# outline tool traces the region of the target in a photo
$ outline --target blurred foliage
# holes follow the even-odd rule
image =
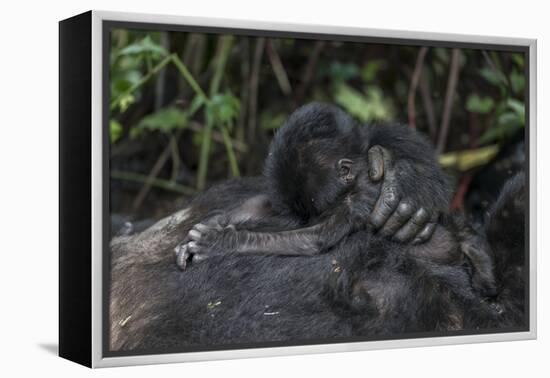
[[[242,174],[259,174],[272,135],[296,107],[311,101],[322,101],[336,103],[362,122],[409,122],[412,116],[415,126],[435,143],[440,135],[452,59],[451,48],[429,48],[421,66],[417,68],[419,47],[289,39],[221,36],[213,34],[166,33],[116,29],[112,31],[110,61],[110,139],[113,146],[112,163],[120,179],[168,190],[177,187],[177,193],[191,193],[193,188],[201,190],[210,182]],[[453,93],[450,128],[439,162],[457,175],[491,162],[500,147],[525,127],[525,94],[526,84],[524,55],[517,53],[461,49],[458,55],[458,83]],[[418,87],[410,93],[414,71],[420,72]],[[415,112],[410,114],[412,102]]]
[[[170,133],[176,129],[184,128],[187,126],[189,117],[188,113],[174,106],[170,106],[160,109],[154,113],[148,115],[143,118],[132,131],[134,132],[132,136],[136,137],[144,130],[154,131],[155,130],[166,133]]]
[[[380,88],[374,86],[366,87],[363,92],[359,91],[348,85],[343,83],[335,86],[334,98],[335,102],[341,106],[351,114],[361,121],[365,122],[374,120],[389,121],[393,118],[393,106],[391,101],[383,97],[383,94]]]

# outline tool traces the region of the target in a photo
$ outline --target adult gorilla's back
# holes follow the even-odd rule
[[[438,331],[470,328],[503,327],[523,324],[523,298],[505,297],[505,302],[487,301],[472,289],[470,268],[465,260],[442,261],[421,258],[422,247],[440,251],[443,257],[459,253],[456,236],[462,231],[451,218],[439,226],[429,243],[419,247],[395,244],[372,235],[369,230],[360,231],[348,237],[327,253],[311,257],[290,257],[229,255],[215,256],[192,266],[183,273],[175,266],[173,249],[190,228],[213,210],[226,209],[239,206],[245,199],[266,191],[263,178],[234,180],[213,188],[194,200],[190,206],[137,235],[115,238],[112,242],[110,329],[111,350],[183,351],[190,347],[274,341],[318,341],[322,339],[336,340],[342,337],[399,334],[417,331]],[[511,183],[499,203],[510,217],[510,203],[523,191],[523,178]],[[511,213],[519,222],[506,222],[520,229],[524,202],[514,200]],[[273,227],[288,228],[287,220],[274,219],[265,222]],[[503,258],[505,253],[521,253],[521,248],[512,251],[501,245],[498,258]],[[516,267],[502,266],[503,270],[517,272]],[[520,294],[523,282],[513,282]],[[500,212],[496,208],[492,218],[497,218]]]
[[[245,199],[266,190],[263,178],[233,180],[213,188],[194,200],[190,207],[163,220],[141,234],[116,238],[111,242],[112,258],[111,281],[111,350],[153,349],[166,350],[172,349],[183,350],[185,346],[248,342],[308,339],[350,335],[351,323],[340,320],[340,315],[332,311],[330,302],[325,299],[326,282],[331,270],[331,255],[327,254],[315,258],[229,255],[215,256],[191,267],[184,272],[178,269],[174,261],[173,249],[190,228],[213,209],[228,209],[239,206]]]

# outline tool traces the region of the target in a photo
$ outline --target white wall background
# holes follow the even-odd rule
[[[353,1],[349,0],[315,1],[282,0],[264,1],[157,0],[37,1],[16,0],[3,2],[1,6],[0,71],[0,231],[0,304],[0,375],[5,377],[28,376],[78,376],[187,377],[269,377],[292,376],[325,377],[358,376],[391,376],[456,377],[488,375],[492,377],[549,376],[550,342],[547,289],[550,283],[545,254],[550,242],[547,235],[549,207],[544,195],[550,189],[546,163],[550,164],[549,132],[550,78],[550,27],[548,3],[540,0],[496,1],[465,0],[445,1],[404,0]],[[531,341],[348,353],[141,367],[106,369],[93,372],[55,356],[57,336],[58,157],[57,105],[58,83],[58,21],[89,9],[95,9],[307,23],[424,31],[538,38],[538,151],[538,205],[538,268],[539,340]]]

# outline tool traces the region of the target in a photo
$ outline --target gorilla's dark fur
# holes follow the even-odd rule
[[[267,177],[232,180],[214,187],[197,197],[188,207],[139,234],[116,238],[111,242],[110,349],[116,351],[182,351],[190,347],[276,341],[295,342],[356,336],[405,335],[410,332],[443,331],[521,327],[525,325],[524,302],[524,214],[525,210],[524,175],[518,175],[505,186],[486,223],[486,229],[476,234],[459,216],[446,214],[441,217],[430,240],[420,245],[395,243],[365,227],[355,230],[325,253],[307,257],[265,256],[226,254],[216,255],[181,272],[174,262],[173,249],[189,229],[214,211],[232,211],[253,196],[270,193],[276,207],[292,210],[297,219],[281,210],[272,216],[240,225],[250,230],[272,232],[291,229],[318,210],[305,204],[328,206],[337,197],[324,198],[325,192],[315,192],[318,187],[327,186],[322,177],[309,190],[315,194],[315,201],[304,201],[294,190],[293,183],[301,171],[290,169],[301,158],[291,155],[303,145],[292,145],[299,138],[308,141],[311,135],[295,135],[273,151],[288,151],[281,156],[269,155],[267,165]],[[397,169],[408,169],[418,174],[417,180],[440,180],[439,170],[428,147],[425,151],[416,134],[406,128],[369,126],[356,141],[391,146],[394,159],[401,162]],[[448,187],[435,185],[430,199],[410,175],[404,174],[397,179],[410,189],[411,195],[423,195],[422,201],[433,200],[434,207],[447,200]],[[362,186],[362,212],[371,210],[378,196],[380,184]]]

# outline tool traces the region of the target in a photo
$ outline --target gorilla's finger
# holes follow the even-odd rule
[[[386,222],[380,232],[384,236],[389,236],[393,235],[410,219],[414,212],[414,208],[410,202],[406,201],[402,201],[397,207],[393,213],[390,217]]]
[[[195,241],[192,241],[188,243],[187,242],[186,247],[188,252],[194,254],[198,253],[200,251],[200,247],[198,245]]]
[[[372,181],[378,181],[383,178],[384,172],[384,152],[381,146],[372,146],[368,151],[368,172],[369,176]]]
[[[379,197],[375,206],[371,214],[371,222],[376,229],[380,228],[394,211],[398,205],[400,200],[399,196],[397,192],[397,188],[391,183],[386,184],[386,178]]]
[[[212,229],[212,226],[200,223],[195,225],[194,225],[192,229],[202,234],[207,232]]]
[[[394,239],[399,242],[404,243],[410,240],[418,234],[429,220],[430,218],[429,214],[424,208],[420,208],[402,228],[394,235]]]
[[[436,227],[436,223],[434,222],[429,222],[416,237],[413,241],[413,244],[420,244],[425,242],[430,239],[434,232]]]
[[[200,233],[197,229],[193,228],[188,234],[189,239],[195,241],[199,240],[201,236],[201,231]]]
[[[187,250],[186,244],[180,244],[175,248],[176,256],[176,263],[178,267],[182,270],[185,270],[187,265],[187,261],[188,261],[190,255],[188,251]]]
[[[192,260],[193,262],[197,263],[206,259],[209,257],[207,254],[194,254]]]

